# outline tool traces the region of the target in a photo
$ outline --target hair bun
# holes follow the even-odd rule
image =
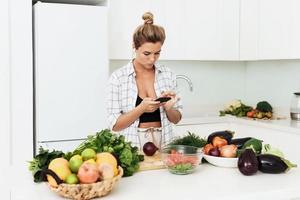
[[[151,12],[147,12],[143,14],[142,19],[144,20],[144,24],[153,24],[153,14]]]

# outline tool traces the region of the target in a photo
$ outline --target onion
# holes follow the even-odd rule
[[[216,147],[210,149],[208,154],[212,156],[220,157],[218,156],[220,156],[220,152],[218,148]]]
[[[155,144],[151,142],[146,142],[148,143],[145,143],[143,147],[143,153],[144,151],[145,155],[150,156],[154,155],[155,153],[158,149],[155,145]]]
[[[229,145],[226,145],[221,147],[220,149],[220,153],[221,157],[232,158],[236,157],[237,150],[237,146],[233,144]]]

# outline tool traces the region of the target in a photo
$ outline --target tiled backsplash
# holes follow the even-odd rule
[[[218,115],[218,111],[222,108],[225,103],[233,99],[240,99],[247,104],[255,106],[258,101],[265,100],[269,101],[281,115],[288,115],[290,102],[293,92],[300,91],[300,60],[281,60],[277,61],[256,61],[246,62],[212,61],[208,62],[200,61],[160,61],[160,63],[169,67],[177,74],[182,74],[187,75],[192,81],[194,87],[192,93],[184,80],[179,80],[178,83],[184,105],[184,117],[190,117],[212,115]],[[123,60],[110,60],[110,72],[126,64],[129,61]]]

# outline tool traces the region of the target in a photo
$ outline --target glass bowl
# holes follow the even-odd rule
[[[164,147],[161,152],[163,162],[166,167],[169,171],[170,172],[174,174],[179,174],[181,175],[193,173],[196,169],[200,163],[203,155],[202,151],[196,147],[191,146],[179,145],[169,145],[165,147]]]

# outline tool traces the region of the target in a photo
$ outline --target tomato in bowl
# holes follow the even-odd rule
[[[201,161],[203,153],[197,147],[181,145],[170,145],[162,149],[162,159],[166,167],[169,171],[170,172],[174,174],[181,174],[181,175],[193,173],[199,165]]]

